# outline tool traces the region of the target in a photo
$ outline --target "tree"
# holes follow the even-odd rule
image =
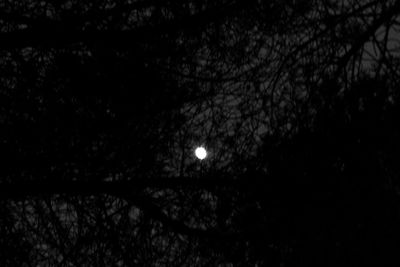
[[[354,265],[375,261],[376,265],[389,264],[395,257],[399,235],[396,225],[399,219],[397,168],[398,135],[398,58],[395,41],[400,5],[400,1],[227,1],[132,1],[126,4],[114,1],[2,3],[0,24],[1,48],[1,150],[3,162],[0,190],[2,205],[0,220],[2,265],[41,266],[166,266],[215,266],[278,266],[319,265],[338,266],[351,261]],[[192,155],[194,146],[206,145],[210,156],[200,164]]]

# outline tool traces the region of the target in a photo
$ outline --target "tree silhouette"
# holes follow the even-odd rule
[[[339,1],[147,1],[24,2],[0,3],[0,102],[0,151],[3,161],[0,182],[0,266],[332,266],[372,264],[381,265],[396,264],[399,237],[398,173],[399,129],[397,123],[399,112],[397,36],[400,2],[363,0]],[[195,146],[206,146],[208,157],[200,163],[193,155]]]

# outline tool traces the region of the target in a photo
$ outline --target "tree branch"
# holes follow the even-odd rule
[[[214,177],[193,178],[187,177],[157,178],[145,179],[141,178],[128,181],[30,181],[10,183],[4,183],[0,184],[0,199],[7,199],[22,198],[34,196],[44,196],[64,194],[69,195],[77,195],[86,196],[107,194],[112,195],[126,195],[147,188],[179,188],[183,187],[202,188],[231,187],[244,187],[247,183],[242,180],[236,180],[212,176]]]

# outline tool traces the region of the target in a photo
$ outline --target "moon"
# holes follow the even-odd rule
[[[201,147],[197,147],[195,151],[195,154],[198,159],[202,160],[206,158],[207,154],[207,152],[204,147],[200,146]]]

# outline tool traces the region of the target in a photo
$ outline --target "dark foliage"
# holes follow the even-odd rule
[[[2,162],[0,181],[0,266],[334,266],[353,265],[398,266],[400,207],[399,191],[400,111],[398,41],[400,2],[359,0],[333,1],[152,1],[19,1],[0,3],[0,151]],[[192,154],[197,145],[204,145],[210,155],[201,163]]]

